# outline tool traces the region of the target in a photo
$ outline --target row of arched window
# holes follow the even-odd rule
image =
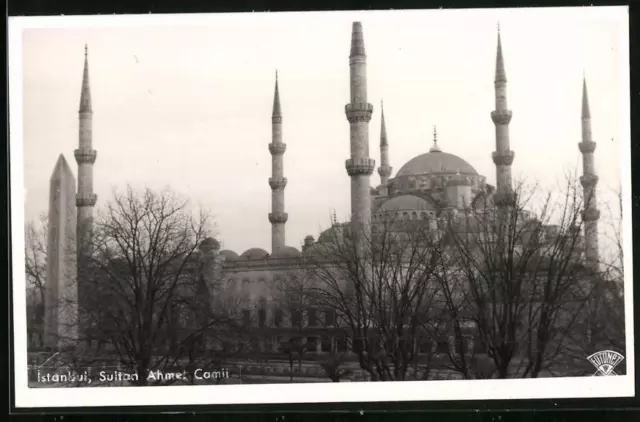
[[[436,217],[435,211],[419,211],[421,212],[413,211],[411,212],[405,211],[401,212],[397,212],[395,216],[396,218],[407,221],[410,220],[425,220],[432,219]],[[372,217],[374,221],[384,221],[388,220],[393,217],[392,213],[388,212],[376,214]]]
[[[443,176],[420,178],[416,179],[412,178],[402,178],[394,181],[390,187],[391,191],[404,190],[423,190],[436,189],[445,187],[447,183],[454,175],[450,175],[448,176]],[[479,184],[477,179],[472,176],[466,176],[464,181],[473,187],[475,187]]]
[[[334,310],[319,309],[310,307],[305,309],[292,309],[286,310],[279,308],[271,309],[269,313],[264,307],[256,310],[250,309],[244,309],[242,312],[242,322],[245,327],[256,328],[292,328],[315,327],[331,327],[335,326],[336,320],[336,314]]]

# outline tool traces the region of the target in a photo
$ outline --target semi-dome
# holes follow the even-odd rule
[[[321,243],[319,242],[312,245],[306,247],[303,253],[306,256],[324,256],[328,257],[335,252],[335,247],[336,247],[333,243],[329,242],[325,242]]]
[[[426,174],[451,173],[458,173],[466,175],[476,175],[478,174],[472,166],[463,159],[453,154],[447,153],[432,149],[430,152],[415,157],[402,166],[395,177],[412,176]]]
[[[347,223],[336,223],[331,227],[325,230],[319,235],[318,242],[319,243],[334,242],[337,238],[339,236],[343,233],[344,228],[349,224]]]
[[[230,250],[222,250],[220,253],[220,255],[224,256],[227,261],[230,261],[237,260],[241,257],[235,252]]]
[[[436,208],[428,201],[415,195],[401,195],[389,199],[380,206],[379,211],[383,211],[391,212],[411,210],[411,211],[418,210],[433,210]]]
[[[323,251],[324,245],[320,243],[317,243],[307,246],[304,251],[304,255],[318,255],[322,253]]]
[[[251,260],[256,259],[261,259],[265,258],[268,254],[268,252],[263,249],[259,248],[251,248],[246,251],[240,256],[243,259]]]

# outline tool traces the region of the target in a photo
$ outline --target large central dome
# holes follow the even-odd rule
[[[426,174],[451,173],[457,173],[471,175],[476,175],[478,174],[472,166],[463,159],[455,155],[435,150],[429,152],[415,157],[406,163],[398,172],[396,177],[421,175]]]

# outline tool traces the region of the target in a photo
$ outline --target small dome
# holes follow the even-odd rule
[[[268,252],[260,248],[251,248],[244,252],[240,257],[243,259],[251,260],[256,259],[263,259],[267,257],[268,253]]]
[[[282,251],[279,252],[277,256],[280,257],[296,257],[301,255],[301,253],[297,248],[290,246],[285,246]]]
[[[411,195],[402,195],[400,196],[394,197],[388,200],[381,205],[378,211],[395,211],[406,211],[429,210],[435,210],[434,206],[428,201],[419,197]]]
[[[233,251],[229,250],[224,250],[220,252],[220,255],[224,256],[227,261],[230,261],[237,260],[241,257],[238,254]]]
[[[478,174],[474,168],[463,159],[453,154],[433,150],[433,151],[415,157],[406,163],[398,172],[396,177],[411,176],[426,174],[442,174],[458,173],[466,175],[476,175]]]
[[[208,237],[202,241],[199,247],[199,249],[203,251],[218,250],[220,247],[220,243],[215,239],[211,237]]]

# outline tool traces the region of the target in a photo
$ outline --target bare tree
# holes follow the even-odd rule
[[[599,287],[601,290],[597,296],[601,300],[596,308],[597,312],[596,324],[593,342],[604,348],[624,351],[626,345],[625,322],[624,285],[624,243],[622,226],[623,218],[623,199],[621,189],[616,189],[615,194],[617,201],[615,209],[608,204],[605,223],[609,223],[609,231],[608,242],[611,246],[605,249],[611,253],[605,255],[602,264],[602,270]]]
[[[575,331],[582,328],[579,322],[583,317],[593,288],[589,272],[583,265],[581,228],[582,204],[580,191],[572,179],[568,179],[565,187],[557,197],[551,194],[541,195],[538,188],[527,190],[522,183],[516,189],[509,203],[495,204],[483,197],[464,213],[449,221],[447,236],[446,258],[440,261],[438,276],[442,290],[447,319],[444,324],[454,341],[450,351],[450,367],[468,378],[510,378],[537,377],[544,371],[552,371],[566,363],[563,359],[568,344]],[[475,332],[474,345],[465,344],[465,332]]]
[[[208,337],[228,333],[236,320],[222,308],[213,309],[211,296],[215,291],[203,276],[203,251],[197,251],[203,241],[211,236],[211,219],[204,211],[194,215],[187,202],[168,190],[156,192],[149,189],[139,192],[129,187],[123,194],[115,192],[113,200],[107,204],[94,223],[91,250],[84,252],[90,261],[87,265],[91,270],[78,278],[78,289],[86,293],[79,296],[78,307],[82,329],[80,341],[94,353],[110,354],[124,370],[135,375],[130,381],[135,385],[143,385],[175,382],[175,379],[148,378],[154,372],[177,372],[184,369],[183,364],[193,366],[196,359],[208,358],[202,353]]]
[[[312,306],[316,305],[310,293],[312,285],[304,269],[296,268],[277,278],[275,288],[278,293],[277,302],[280,312],[286,311],[289,316],[289,338],[281,344],[279,346],[280,351],[286,355],[289,364],[290,376],[290,380],[293,380],[294,374],[294,365],[297,361],[298,367],[298,371],[301,371],[302,362],[306,353],[315,348],[315,344],[310,344],[305,337],[309,323],[304,318],[305,311],[309,312]]]
[[[324,306],[313,293],[317,280],[311,277],[312,273],[302,260],[299,267],[289,271],[281,277],[276,278],[277,303],[280,309],[287,310],[290,318],[288,331],[290,335],[289,339],[280,345],[280,351],[285,354],[289,363],[290,379],[294,378],[294,365],[297,361],[299,372],[305,357],[312,357],[324,372],[326,376],[335,383],[354,372],[345,366],[349,364],[347,354],[343,351],[339,351],[336,343],[330,340],[330,334],[345,331],[340,327],[336,325],[335,310]]]
[[[27,302],[27,326],[30,336],[37,333],[43,336],[44,310],[46,294],[47,262],[47,238],[48,232],[47,221],[47,217],[44,213],[35,221],[30,221],[25,228],[25,266]]]
[[[589,355],[604,350],[613,350],[624,354],[626,346],[625,323],[624,278],[624,256],[622,222],[623,215],[622,192],[618,189],[612,192],[617,201],[604,204],[604,211],[601,216],[602,233],[601,237],[600,260],[597,274],[592,276],[593,290],[590,300],[588,312],[581,322],[588,332],[588,336],[575,336],[571,353],[576,366],[583,368],[583,372],[592,373],[594,368],[584,359]],[[620,375],[625,369],[624,363],[615,369]]]
[[[422,321],[430,312],[437,294],[436,267],[441,255],[438,233],[431,229],[427,220],[398,221],[390,214],[387,219],[377,221],[368,227],[359,227],[351,225],[333,226],[331,239],[315,246],[315,251],[309,259],[310,276],[315,282],[310,292],[316,302],[336,311],[338,326],[343,327],[351,340],[351,345],[360,366],[374,381],[407,380],[409,371],[419,358],[417,346],[428,333],[422,329]]]

